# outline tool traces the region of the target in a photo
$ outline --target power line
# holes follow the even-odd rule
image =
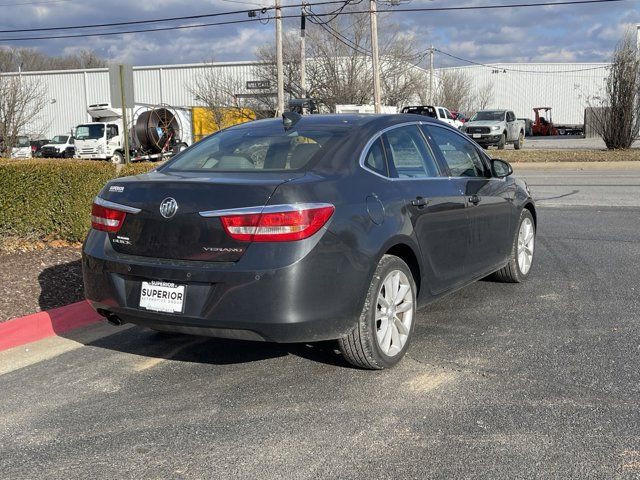
[[[52,4],[65,3],[71,0],[51,0],[49,1],[36,1],[24,2],[4,4],[0,4],[0,7],[27,6],[30,5],[43,5]]]
[[[0,30],[0,33],[14,33],[33,32],[54,31],[69,30],[125,26],[180,21],[195,20],[230,15],[247,14],[257,9],[244,9],[239,10],[184,16],[168,17],[152,19],[119,22],[96,24],[78,25],[24,29]],[[327,0],[315,3],[310,5],[344,4],[349,2],[348,0]],[[283,5],[282,8],[299,8],[306,4],[293,4],[291,5]],[[261,8],[264,10],[275,10],[275,6]],[[61,1],[70,1],[68,0],[58,0]]]
[[[518,8],[556,6],[577,5],[607,3],[614,3],[627,1],[629,0],[563,0],[565,1],[551,2],[525,3],[521,3],[501,5],[478,5],[447,7],[426,7],[404,8],[396,8],[377,10],[380,12],[420,12],[429,11],[433,12],[454,11],[477,10],[497,9]]]
[[[196,24],[112,32],[89,33],[68,35],[58,35],[5,38],[0,38],[0,42],[4,42],[93,37],[166,31],[174,30],[247,23],[263,20],[256,17],[227,21]],[[389,9],[377,10],[381,12],[401,12],[405,11],[416,12],[458,11],[465,10],[518,8],[606,3],[628,1],[637,1],[635,0],[569,0],[569,1],[528,4],[489,5],[451,7],[432,7],[404,9]],[[51,27],[43,29],[0,31],[0,33],[12,33],[28,31],[45,31],[65,29],[79,29],[154,23],[220,16],[241,13],[247,13],[254,10],[242,10],[233,12],[222,12],[211,14],[150,20],[146,20],[108,24],[62,27]],[[315,14],[316,18],[328,16],[335,18],[340,15],[349,15],[371,13],[370,9],[362,10],[345,11]],[[319,2],[313,5],[348,3],[343,0],[334,0],[332,1]],[[302,7],[302,4],[282,6],[282,8]],[[282,18],[300,18],[296,15],[283,15]],[[274,7],[268,7],[267,11]]]
[[[546,74],[565,73],[581,72],[608,68],[610,66],[607,65],[569,70],[542,71],[532,70],[512,69],[514,68],[501,67],[494,65],[486,64],[463,58],[436,48],[434,50],[448,57],[471,64],[497,70],[501,70],[522,73]]]

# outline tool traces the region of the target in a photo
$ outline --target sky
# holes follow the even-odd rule
[[[617,3],[455,12],[398,12],[386,15],[381,19],[380,30],[392,23],[411,33],[418,47],[426,49],[431,45],[460,57],[478,62],[605,62],[625,29],[640,23],[640,0],[625,0]],[[47,54],[69,54],[81,49],[92,49],[107,61],[131,63],[135,65],[172,64],[212,61],[253,60],[257,48],[275,42],[275,23],[264,18],[261,22],[102,37],[20,41],[0,41],[0,46],[35,48]],[[242,10],[272,5],[272,1],[250,0],[157,0],[151,1],[105,0],[0,0],[0,30],[14,30],[139,20]],[[399,8],[528,3],[533,0],[402,0]],[[238,15],[190,21],[194,23],[247,18],[247,13]],[[437,66],[464,65],[438,53],[436,60]],[[284,19],[284,29],[298,29],[299,19]],[[24,33],[0,33],[0,39],[28,35]],[[288,14],[300,13],[299,7],[283,10]],[[283,0],[283,5],[300,4],[299,0]],[[395,8],[379,1],[379,9]],[[330,7],[316,7],[317,12]],[[307,28],[320,28],[309,24]],[[313,3],[320,0],[306,0]]]

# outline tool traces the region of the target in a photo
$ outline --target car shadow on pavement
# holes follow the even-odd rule
[[[139,326],[108,327],[117,329],[112,333],[97,339],[85,342],[72,331],[61,336],[83,343],[88,346],[155,359],[161,359],[204,364],[223,365],[248,363],[292,355],[315,362],[342,367],[351,368],[338,352],[336,342],[321,342],[310,344],[283,344],[224,339],[180,334],[173,334],[157,332]],[[123,327],[122,331],[116,330]]]
[[[316,362],[343,367],[349,367],[337,350],[336,342],[321,342],[309,344],[283,344],[222,339],[178,334],[163,333],[136,326],[111,327],[103,320],[100,324],[59,334],[59,336],[90,346],[159,359],[170,359],[189,362],[221,365],[245,363],[292,355]],[[38,278],[40,286],[39,305],[43,311],[67,305],[84,300],[81,260],[46,267],[40,274]],[[96,339],[89,330],[105,329],[105,334]]]
[[[50,310],[54,308],[60,307],[84,300],[84,296],[81,263],[80,259],[72,262],[59,264],[46,268],[39,273],[38,280],[40,287],[40,293],[38,299],[39,306],[42,311]]]

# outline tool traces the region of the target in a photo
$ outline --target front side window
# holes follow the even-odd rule
[[[118,136],[118,126],[116,125],[108,125],[108,136],[109,138],[113,138]]]
[[[486,170],[479,153],[474,144],[462,136],[445,128],[434,126],[429,128],[429,134],[435,146],[441,153],[450,171],[451,176],[456,177],[485,177]]]
[[[438,109],[439,115],[439,117],[442,118],[447,118],[445,113],[443,109],[441,108]]]
[[[435,177],[439,175],[437,165],[418,127],[414,125],[410,125],[393,129],[384,134],[388,149],[388,156],[389,160],[393,166],[398,178],[418,178]]]
[[[178,156],[166,167],[170,170],[185,171],[261,171],[300,170],[305,168],[312,160],[321,157],[328,149],[347,137],[348,127],[335,126],[325,127],[321,126],[286,130],[281,126],[271,126],[267,127],[249,127],[228,129],[215,134],[199,142]]]

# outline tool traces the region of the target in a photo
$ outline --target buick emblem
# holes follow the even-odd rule
[[[174,216],[178,209],[178,204],[174,198],[168,197],[162,201],[159,208],[160,212],[163,217],[168,219]]]

